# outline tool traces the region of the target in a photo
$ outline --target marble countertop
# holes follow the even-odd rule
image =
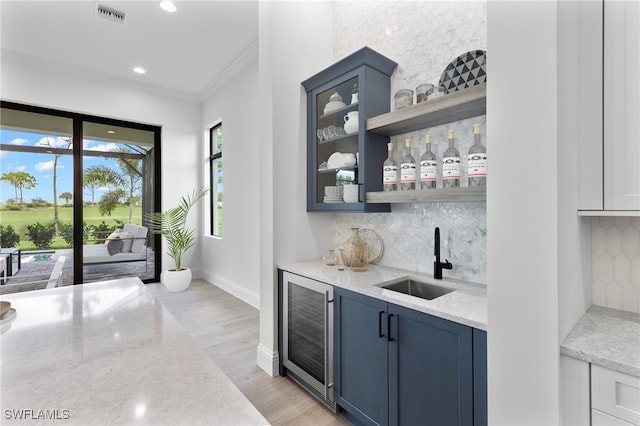
[[[264,425],[268,422],[149,292],[137,277],[109,281],[3,295],[2,300],[9,301],[15,310],[13,321],[0,324],[1,381],[0,406],[3,425],[24,424],[111,425],[129,424],[152,425],[169,424],[194,425]]]
[[[354,272],[347,268],[340,272],[336,267],[324,265],[320,259],[300,262],[286,262],[279,264],[278,268],[339,287],[373,297],[482,330],[487,330],[487,297],[486,286],[457,280],[434,280],[431,275],[411,272],[405,270],[377,265],[369,265],[367,272]],[[387,283],[405,277],[412,277],[432,282],[440,286],[452,288],[454,291],[431,301],[381,288],[380,284]]]
[[[580,360],[638,377],[640,377],[640,314],[592,305],[571,331],[561,346],[561,353]]]

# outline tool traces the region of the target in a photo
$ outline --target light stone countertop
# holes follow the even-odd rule
[[[431,275],[378,265],[368,265],[368,272],[353,272],[347,266],[344,271],[339,271],[336,267],[324,265],[321,260],[312,260],[297,262],[284,262],[279,264],[277,268],[349,290],[452,321],[482,330],[487,330],[487,293],[484,285],[449,279],[435,280]],[[452,288],[456,290],[433,300],[427,300],[381,288],[380,284],[396,280],[405,277],[412,277],[430,282],[440,286]]]
[[[574,358],[640,378],[640,314],[596,306],[591,306],[571,331],[561,346],[561,353]]]
[[[3,295],[2,300],[9,301],[16,312],[13,322],[0,324],[1,381],[0,406],[3,425],[26,424],[103,425],[139,424],[146,425],[267,425],[267,421],[152,295],[136,277],[109,281]]]

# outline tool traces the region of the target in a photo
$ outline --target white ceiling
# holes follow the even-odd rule
[[[158,86],[191,95],[201,95],[225,74],[225,69],[238,60],[257,43],[258,25],[258,1],[176,0],[177,12],[168,14],[159,7],[160,0],[114,1],[106,0],[99,3],[127,13],[125,23],[116,23],[96,15],[94,0],[58,1],[0,0],[0,44],[2,49]],[[133,66],[143,66],[148,72],[144,75],[134,74]]]

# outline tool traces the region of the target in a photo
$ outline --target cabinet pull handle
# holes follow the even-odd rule
[[[378,319],[379,333],[379,338],[385,337],[385,335],[382,331],[382,318],[385,313],[385,311],[381,311],[380,310]]]
[[[388,317],[388,328],[387,341],[389,342],[394,341],[394,338],[392,338],[391,333],[391,322],[392,318],[396,315],[392,314],[389,314]]]

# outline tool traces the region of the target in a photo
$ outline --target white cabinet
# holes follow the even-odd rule
[[[592,410],[592,423],[591,421],[592,426],[633,426],[633,424],[622,420],[612,416],[608,415],[597,410]]]
[[[581,142],[579,154],[580,166],[579,209],[583,215],[614,214],[640,215],[640,78],[640,3],[636,0],[604,0],[604,7],[598,7],[598,2],[586,2],[584,20],[591,23],[581,28],[582,41],[579,48],[580,67],[588,77],[580,76],[583,94],[580,106],[585,130],[578,131]],[[598,63],[601,59],[603,66],[599,70]],[[603,120],[598,119],[598,111],[602,114]],[[600,86],[603,93],[597,93]],[[602,24],[598,23],[598,13]]]
[[[640,425],[640,378],[604,368],[596,365],[591,365],[591,392],[592,426],[617,425]]]
[[[640,378],[612,370],[564,355],[561,355],[561,424],[569,426],[640,426]]]

